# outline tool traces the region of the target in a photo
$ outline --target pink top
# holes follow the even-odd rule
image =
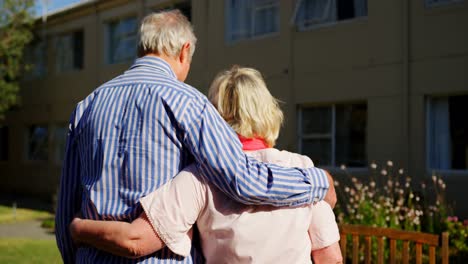
[[[215,187],[200,177],[196,167],[192,165],[180,172],[178,176],[156,191],[141,199],[140,201],[155,230],[168,247],[175,253],[186,257],[190,252],[192,243],[187,233],[196,221],[200,233],[202,249],[207,263],[311,263],[311,250],[323,248],[339,241],[339,232],[332,209],[326,202],[319,202],[314,205],[292,208],[280,208],[269,206],[248,206],[231,200]],[[308,157],[285,151],[270,148],[247,153],[260,161],[272,163],[287,167],[312,167],[313,163]]]

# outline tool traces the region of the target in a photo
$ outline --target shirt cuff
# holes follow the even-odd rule
[[[192,242],[188,234],[182,234],[178,236],[172,236],[170,233],[170,228],[165,227],[163,223],[158,216],[157,210],[154,210],[155,208],[151,206],[153,200],[149,195],[140,199],[140,203],[148,218],[153,228],[160,238],[171,251],[176,254],[185,257],[189,256],[191,250]]]
[[[328,178],[325,171],[321,169],[317,168],[313,167],[315,168],[311,168],[307,169],[311,185],[310,197],[309,198],[309,203],[316,203],[323,200],[325,197],[328,191],[330,183],[329,184]]]

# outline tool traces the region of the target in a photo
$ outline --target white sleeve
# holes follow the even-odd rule
[[[190,253],[192,243],[188,233],[192,227],[204,207],[206,198],[206,185],[199,180],[195,175],[198,174],[196,167],[192,165],[183,170],[173,179],[156,191],[140,199],[140,202],[154,229],[169,249],[176,254],[187,257]]]
[[[336,242],[340,241],[340,236],[338,227],[336,221],[335,216],[332,209],[328,203],[323,201],[320,201],[314,205],[310,205],[312,209],[312,215],[311,222],[309,228],[309,235],[311,240],[312,246],[312,250],[320,249],[331,245]]]

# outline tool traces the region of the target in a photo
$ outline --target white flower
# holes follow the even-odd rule
[[[404,169],[400,168],[402,169],[399,169],[398,173],[399,171],[399,174],[403,175],[401,174],[404,174]]]
[[[390,160],[387,161],[387,166],[392,167],[393,166],[393,162]]]
[[[426,184],[425,183],[421,183],[421,188],[424,189],[426,188]]]
[[[338,181],[334,181],[334,186],[339,186],[339,182]]]
[[[409,196],[409,197],[411,200],[414,196],[415,195],[411,192]],[[419,197],[415,198],[418,199],[418,198]]]
[[[349,187],[345,187],[345,191],[347,194],[350,190]]]
[[[390,217],[388,215],[385,219],[386,221],[390,221]]]
[[[369,185],[373,188],[375,187],[376,183],[373,181],[371,181]]]
[[[418,196],[416,196],[415,200],[418,201],[420,200],[420,197]]]
[[[370,166],[372,169],[376,169],[377,168],[377,164],[373,162],[373,163],[370,164]]]
[[[351,179],[353,183],[356,183],[357,182],[357,178],[353,177],[351,178],[353,179]]]
[[[442,188],[445,189],[446,188],[446,184],[444,184],[446,183],[442,184]]]
[[[434,175],[432,177],[433,182],[436,182],[437,177]]]
[[[404,194],[404,190],[402,189],[400,189],[399,192],[400,194]]]
[[[343,164],[340,166],[341,170],[346,170],[346,166]]]
[[[405,185],[406,188],[409,188],[410,185],[408,181]]]
[[[444,183],[442,179],[439,179],[438,181],[439,185],[442,185]]]
[[[381,174],[385,176],[386,174],[387,176],[387,172],[384,168],[382,171],[381,169]]]

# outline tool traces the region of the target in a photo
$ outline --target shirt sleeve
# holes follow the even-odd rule
[[[75,111],[71,117],[67,139],[66,148],[66,152],[62,172],[59,190],[57,201],[57,205],[55,223],[56,241],[64,263],[75,263],[76,248],[73,243],[69,230],[69,225],[76,214],[80,211],[81,191],[79,183],[80,167],[78,152],[74,143],[75,132],[74,125]]]
[[[333,211],[329,204],[323,201],[321,201],[314,205],[310,205],[311,207],[311,222],[308,231],[312,246],[312,250],[316,250],[327,247],[340,240],[340,236],[339,231]]]
[[[272,164],[262,163],[248,156],[242,151],[241,144],[237,136],[230,126],[224,121],[209,101],[195,100],[188,106],[181,125],[185,133],[184,145],[189,149],[195,158],[198,168],[205,179],[213,184],[232,199],[245,204],[283,206],[294,206],[307,204],[324,198],[329,187],[327,176],[323,170],[316,168],[285,168]]]
[[[191,246],[191,239],[188,234],[189,230],[191,229],[205,205],[207,185],[194,175],[198,174],[196,167],[192,165],[182,171],[172,180],[167,183],[156,191],[140,199],[141,205],[154,229],[161,239],[172,252],[185,257],[190,254]]]

